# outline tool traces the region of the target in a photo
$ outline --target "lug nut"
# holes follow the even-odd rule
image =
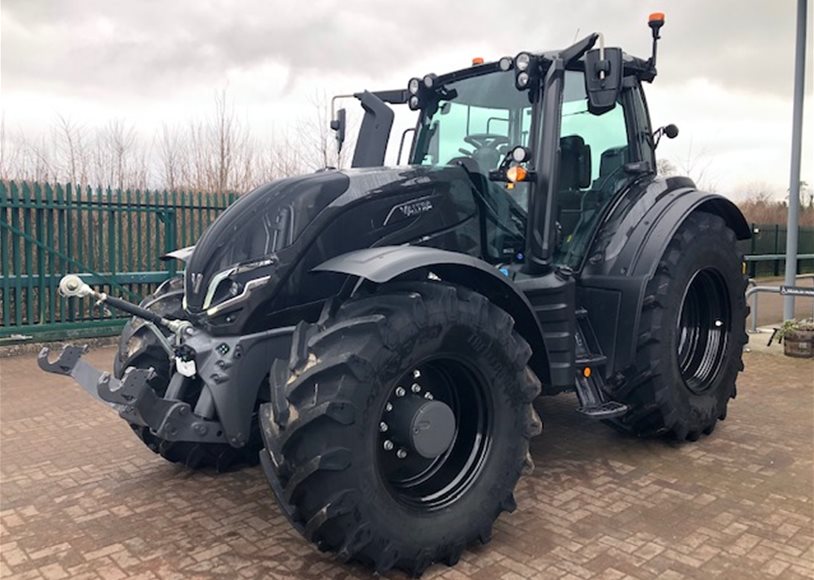
[[[421,375],[420,371],[417,369],[416,368],[413,372],[413,377],[416,379],[418,379]]]
[[[396,396],[399,397],[403,397],[406,393],[405,389],[403,387],[399,386],[398,386],[395,391]]]
[[[421,387],[419,384],[415,383],[413,383],[411,387],[412,392],[414,393],[418,393],[421,391]]]
[[[383,433],[388,431],[388,424],[382,421],[379,425],[379,431]]]
[[[383,448],[387,451],[391,451],[392,450],[394,446],[393,442],[389,440],[385,440],[383,444]]]
[[[434,399],[433,395],[429,392],[425,392],[424,397],[424,398],[428,400],[432,400]]]
[[[402,459],[406,458],[407,454],[407,451],[404,449],[402,448],[398,450],[396,454],[399,459]]]
[[[393,407],[392,403],[388,402],[387,401],[385,408],[386,411],[388,412],[392,411]]]

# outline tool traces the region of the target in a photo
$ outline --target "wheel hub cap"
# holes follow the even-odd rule
[[[439,456],[449,448],[453,441],[456,429],[454,413],[448,405],[440,401],[427,399],[416,395],[411,395],[402,398],[394,403],[392,414],[392,439],[426,458],[434,458]]]
[[[488,387],[481,374],[458,358],[437,356],[423,361],[404,374],[391,386],[392,390],[381,411],[377,428],[377,468],[389,491],[397,501],[412,508],[431,511],[445,508],[458,501],[477,480],[491,448],[491,401],[487,395]]]

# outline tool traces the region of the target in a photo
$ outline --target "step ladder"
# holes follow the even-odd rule
[[[607,358],[602,352],[585,309],[581,308],[576,311],[577,322],[575,340],[576,344],[575,353],[576,357],[575,361],[576,373],[575,386],[580,405],[577,411],[593,419],[600,420],[618,418],[626,414],[629,409],[627,405],[607,399],[605,392],[605,384],[604,377]]]

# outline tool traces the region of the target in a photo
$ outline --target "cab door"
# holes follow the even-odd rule
[[[557,247],[555,257],[556,264],[578,269],[604,212],[618,196],[641,172],[642,166],[629,164],[648,160],[650,169],[655,166],[646,115],[638,81],[628,77],[614,108],[599,115],[589,112],[583,72],[567,70],[561,112],[559,187],[557,198]]]

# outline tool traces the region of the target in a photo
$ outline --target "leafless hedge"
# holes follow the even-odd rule
[[[100,127],[89,127],[59,115],[48,134],[34,138],[19,131],[9,131],[4,117],[0,122],[0,179],[45,183],[59,182],[127,189],[158,189],[209,192],[242,192],[275,178],[302,173],[326,166],[344,166],[347,148],[337,156],[333,132],[328,129],[328,100],[323,94],[311,98],[311,113],[291,123],[289,129],[273,139],[259,139],[238,116],[226,92],[222,91],[215,96],[211,114],[206,118],[192,120],[183,126],[163,125],[156,135],[149,136],[139,133],[134,126],[122,120],[112,120]]]

